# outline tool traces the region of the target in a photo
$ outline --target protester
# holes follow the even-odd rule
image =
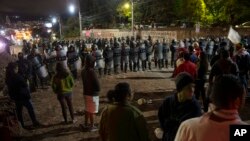
[[[184,72],[185,72],[189,73],[192,77],[194,80],[197,76],[197,74],[196,65],[190,61],[190,55],[186,52],[184,52],[183,56],[184,60],[185,61],[181,64],[174,70],[173,77],[176,77],[179,73]]]
[[[158,116],[160,123],[160,125],[164,133],[163,136],[162,140],[165,141],[173,141],[174,139],[179,126],[182,122],[190,118],[197,117],[201,115],[201,108],[198,102],[194,97],[193,95],[194,89],[194,81],[193,77],[189,74],[185,72],[182,72],[176,76],[175,84],[176,84],[177,93],[173,95],[169,96],[164,100],[162,105],[160,107],[158,112]]]
[[[96,131],[97,129],[97,128],[94,124],[94,116],[97,112],[98,114],[99,102],[100,84],[97,75],[94,70],[94,66],[95,60],[93,56],[87,54],[85,62],[85,67],[83,71],[82,72],[83,92],[85,105],[85,123],[83,126],[84,129],[89,129],[89,131]],[[90,120],[90,125],[88,125],[88,120]]]
[[[101,117],[100,125],[99,130],[100,136],[102,141],[149,141],[149,134],[146,126],[146,122],[145,119],[139,109],[131,105],[129,101],[132,100],[133,94],[132,96],[130,85],[127,83],[122,82],[124,83],[118,83],[115,87],[113,98],[116,101],[112,103],[114,104],[109,104],[104,110]]]
[[[250,56],[249,54],[243,46],[242,43],[238,43],[240,44],[236,44],[236,50],[235,61],[239,69],[239,78],[241,82],[245,88],[246,92],[247,91],[248,85],[249,76],[248,76],[250,68]]]
[[[212,102],[215,106],[215,110],[205,114],[200,117],[187,120],[182,123],[179,128],[176,136],[175,141],[229,141],[230,133],[229,135],[230,128],[229,130],[230,125],[242,124],[246,124],[240,119],[238,111],[242,106],[244,102],[245,93],[244,88],[237,77],[231,74],[227,74],[217,78],[214,84],[213,89],[211,96]]]
[[[68,122],[67,115],[67,107],[68,106],[71,118],[73,123],[77,122],[76,121],[76,119],[74,117],[74,113],[72,101],[72,89],[74,85],[74,80],[72,76],[70,74],[63,66],[61,63],[57,63],[56,66],[56,73],[54,77],[52,79],[52,88],[55,94],[56,92],[57,96],[58,101],[59,100],[61,107],[64,120],[65,124],[66,123]],[[67,106],[65,105],[67,104]]]
[[[20,52],[18,54],[18,60],[16,62],[18,66],[18,73],[24,77],[24,79],[28,80],[29,82],[30,91],[32,92],[36,91],[36,89],[33,81],[32,80],[32,71],[35,71],[33,70],[32,70],[32,66],[30,62],[26,59],[24,58],[24,54]]]
[[[207,94],[208,96],[208,98],[211,93],[211,92],[215,78],[220,76],[224,74],[232,74],[238,76],[238,72],[239,72],[237,64],[234,63],[229,56],[229,52],[226,50],[222,49],[220,52],[220,59],[215,62],[211,69],[209,76],[209,84]]]
[[[17,63],[10,62],[12,63],[9,63],[6,69],[6,79],[5,81],[7,85],[9,94],[11,99],[15,101],[17,116],[20,123],[23,128],[27,128],[26,127],[24,124],[23,115],[22,116],[23,107],[27,107],[26,108],[32,121],[34,127],[40,126],[40,124],[37,119],[35,114],[33,106],[31,100],[30,92],[28,83],[27,79],[24,78],[24,76],[18,73],[18,67]]]
[[[208,71],[208,60],[206,55],[204,51],[200,52],[199,60],[197,64],[197,77],[195,81],[195,89],[194,93],[197,100],[199,100],[200,95],[201,96],[204,108],[205,113],[208,109],[206,102],[208,101],[206,100],[205,85],[204,87],[206,80],[206,75]]]

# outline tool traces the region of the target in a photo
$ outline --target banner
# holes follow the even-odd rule
[[[241,39],[241,38],[237,31],[235,31],[232,27],[232,25],[229,30],[228,37],[228,38],[232,43],[236,44],[240,43]]]

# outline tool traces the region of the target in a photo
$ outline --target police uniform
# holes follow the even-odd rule
[[[176,51],[178,47],[177,42],[174,40],[173,39],[171,46],[170,45],[171,57],[171,67],[174,67],[175,61],[176,57],[175,59],[176,53]]]
[[[117,73],[118,73],[118,69],[120,65],[121,61],[121,48],[118,42],[115,42],[113,50],[113,54],[114,68],[114,72]]]
[[[149,68],[150,71],[151,69],[151,63],[153,55],[152,56],[153,50],[152,42],[150,40],[146,40],[145,42],[146,54],[147,59]]]
[[[163,42],[163,63],[164,61],[163,67],[165,65],[166,68],[168,68],[168,59],[169,47],[165,40]]]
[[[123,43],[122,49],[122,53],[121,66],[121,70],[125,72],[126,73],[127,72],[128,62],[129,64],[129,59],[130,47],[125,43]]]
[[[162,66],[163,56],[163,48],[161,43],[159,42],[158,41],[155,45],[155,53],[154,51],[155,59],[155,64],[156,68],[158,63],[158,66],[161,70]]]
[[[139,53],[139,46],[137,46],[135,45],[134,48],[132,48],[133,57],[132,55],[133,66],[133,71],[137,71],[139,68],[138,67]],[[135,41],[132,43],[136,44]]]
[[[97,70],[98,68],[99,76],[102,76],[102,72],[104,67],[104,63],[102,51],[101,50],[96,48],[95,52],[95,56],[94,56],[96,60],[95,67]]]
[[[56,52],[57,51],[53,50],[46,49],[45,56],[45,63],[46,63],[49,75],[50,78],[53,78],[51,77],[55,74],[56,62]]]
[[[77,70],[79,70],[81,65],[79,64],[80,62],[78,53],[73,49],[72,51],[71,49],[72,47],[75,48],[72,46],[71,46],[69,51],[67,53],[67,59],[68,67],[70,70],[75,80],[76,78],[77,80]]]
[[[105,63],[104,74],[107,74],[108,72],[109,76],[111,74],[111,70],[113,66],[113,52],[112,48],[108,45],[107,45],[103,53],[103,55]]]
[[[63,49],[60,45],[57,49],[56,53],[57,55],[57,63],[61,63],[64,68],[68,70],[67,59],[67,54],[66,56],[67,51],[65,50],[64,49],[66,48]]]
[[[143,71],[145,71],[146,67],[146,51],[145,44],[140,42],[139,45],[139,53],[140,63]]]

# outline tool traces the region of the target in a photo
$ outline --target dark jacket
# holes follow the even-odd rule
[[[15,74],[15,75],[10,76],[6,82],[8,88],[9,94],[11,99],[17,101],[23,101],[28,100],[32,97],[30,97],[30,93],[28,84],[26,80],[23,76],[19,74]]]
[[[32,67],[30,62],[29,64],[29,61],[25,59],[20,59],[17,61],[18,67],[18,73],[20,74],[26,79],[30,78],[32,74]]]
[[[84,70],[82,72],[82,79],[83,85],[84,95],[93,96],[98,96],[100,91],[100,84],[96,74],[94,70],[94,60],[91,62],[86,61],[86,65]]]
[[[196,117],[201,116],[201,108],[197,100],[193,97],[192,100],[188,100],[184,102],[180,103],[177,98],[177,94],[175,94],[168,97],[164,100],[162,105],[160,107],[158,112],[158,116],[162,130],[164,131],[163,138],[162,140],[165,141],[173,141],[177,132],[178,128],[182,122],[188,119]]]
[[[219,60],[215,62],[211,69],[209,76],[209,83],[212,84],[214,80],[215,79],[217,79],[215,78],[224,74],[232,74],[238,76],[239,71],[238,68],[237,64],[236,64],[230,59],[219,59]]]
[[[146,124],[146,121],[142,114],[140,110],[133,106],[128,103],[124,104],[119,103],[115,103],[113,104],[109,104],[103,111],[102,116],[100,122],[99,130],[100,136],[103,141],[149,141],[149,135]]]

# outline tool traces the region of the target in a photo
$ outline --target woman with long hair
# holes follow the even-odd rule
[[[74,114],[72,100],[72,89],[74,85],[74,80],[73,78],[68,71],[68,70],[65,69],[61,63],[57,63],[56,66],[56,73],[54,77],[52,79],[52,88],[55,94],[56,92],[57,96],[58,101],[59,100],[62,110],[63,117],[66,124],[68,122],[67,117],[67,109],[65,108],[68,106],[71,118],[73,123],[77,122],[76,121],[76,119],[74,119]],[[66,105],[67,103],[67,106]]]
[[[204,107],[204,111],[206,112],[208,109],[206,102],[206,100],[205,87],[204,87],[206,80],[206,75],[208,71],[208,60],[205,52],[201,51],[198,57],[198,59],[199,59],[197,63],[197,77],[195,83],[195,89],[194,93],[197,100],[198,100],[201,95],[202,99],[203,105]]]

